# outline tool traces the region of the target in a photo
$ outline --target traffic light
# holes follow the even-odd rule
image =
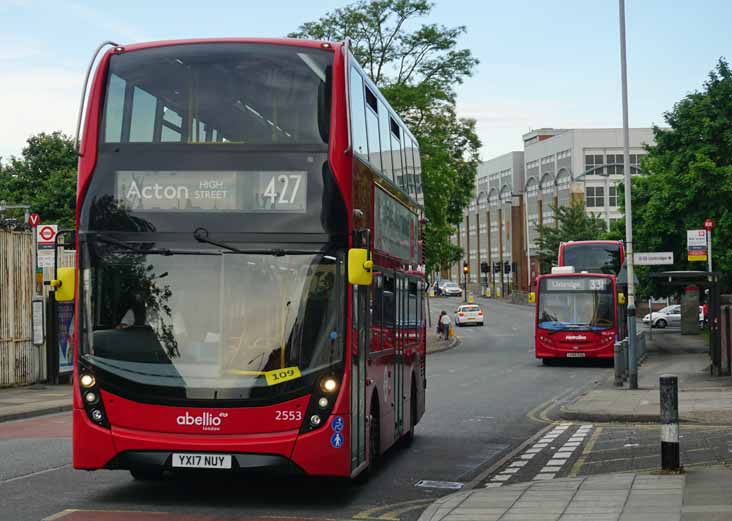
[[[494,262],[493,265],[493,272],[496,273],[500,272],[500,263],[498,262]]]
[[[510,273],[510,269],[511,267],[509,262],[508,261],[504,261],[504,267],[503,265],[504,270],[504,274],[508,274]]]
[[[480,269],[481,273],[488,273],[489,271],[489,266],[487,262],[481,262]]]
[[[469,273],[469,266],[467,262],[464,262],[463,265],[463,271],[465,274]]]

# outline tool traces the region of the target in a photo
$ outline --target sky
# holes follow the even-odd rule
[[[476,119],[478,133],[483,143],[481,158],[485,160],[522,147],[521,134],[537,128],[621,127],[621,107],[618,8],[617,0],[556,0],[552,1],[438,0],[426,22],[467,27],[459,47],[469,48],[480,61],[473,76],[457,87],[459,115]],[[93,50],[105,39],[123,43],[176,38],[229,36],[282,37],[305,22],[315,20],[327,12],[347,4],[346,0],[272,0],[266,3],[249,0],[218,0],[214,2],[175,0],[108,2],[73,0],[0,0],[0,118],[0,157],[19,156],[27,138],[34,133],[58,130],[74,134],[82,82]],[[664,125],[663,114],[688,93],[699,90],[720,56],[732,61],[732,38],[728,23],[732,18],[732,3],[727,0],[626,0],[630,127]]]

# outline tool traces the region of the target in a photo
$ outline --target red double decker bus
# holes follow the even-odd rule
[[[612,359],[618,332],[618,316],[616,296],[616,279],[615,275],[566,272],[560,268],[558,273],[539,276],[537,280],[535,327],[535,356],[547,364],[557,359],[576,358],[593,358]]]
[[[573,266],[576,272],[601,273],[618,275],[625,260],[625,254],[623,242],[614,240],[586,240],[584,241],[568,241],[560,244],[558,255],[558,266]]]
[[[225,472],[250,469],[284,469],[311,475],[355,477],[398,440],[410,440],[426,406],[424,282],[419,239],[422,200],[419,151],[415,138],[354,60],[346,44],[291,40],[220,39],[159,42],[111,47],[99,59],[91,81],[80,147],[77,207],[77,265],[73,433],[73,465],[79,469],[129,469],[136,478],[151,479],[179,469],[215,469]]]

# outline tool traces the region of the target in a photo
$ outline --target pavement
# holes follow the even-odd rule
[[[72,410],[72,385],[47,385],[37,384],[31,386],[7,388],[0,389],[0,422],[15,420],[59,412]]]
[[[719,521],[732,519],[732,498],[728,492],[728,485],[732,479],[732,468],[716,467],[691,470],[683,474],[669,475],[623,473],[560,479],[537,480],[503,487],[484,488],[455,493],[437,500],[420,516],[419,521],[672,521]]]
[[[653,333],[653,340],[649,342],[649,357],[638,369],[639,388],[635,390],[614,387],[612,371],[593,388],[572,402],[564,404],[559,411],[563,420],[591,422],[658,422],[660,411],[659,377],[664,374],[678,375],[679,389],[679,413],[681,422],[705,425],[732,425],[732,378],[710,376],[708,349],[703,336],[681,336],[678,330],[668,329]]]

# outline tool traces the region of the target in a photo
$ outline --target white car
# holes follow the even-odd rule
[[[446,296],[462,296],[463,291],[455,282],[449,282],[441,286],[442,294]]]
[[[652,327],[654,327],[662,329],[670,325],[676,326],[680,325],[681,317],[681,312],[680,305],[672,305],[662,308],[661,310],[653,312],[653,322]],[[652,315],[648,314],[643,317],[643,323],[649,324]]]
[[[482,326],[484,325],[484,317],[482,309],[478,305],[472,304],[466,304],[458,307],[455,313],[455,324],[459,327],[469,324],[474,324]]]

